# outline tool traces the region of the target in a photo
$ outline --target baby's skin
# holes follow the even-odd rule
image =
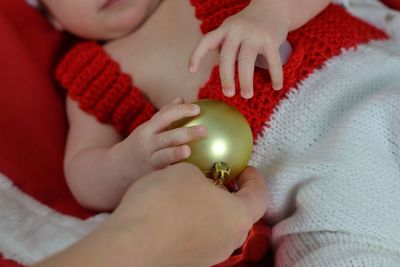
[[[87,208],[98,210],[112,210],[117,206],[128,187],[138,178],[148,173],[165,167],[190,156],[191,151],[187,143],[207,135],[207,128],[200,126],[168,130],[168,126],[176,120],[197,115],[199,111],[198,106],[189,103],[196,100],[199,87],[208,79],[212,68],[219,63],[222,89],[225,96],[231,97],[239,92],[243,98],[253,98],[253,77],[256,60],[259,55],[265,57],[274,90],[279,90],[283,85],[282,64],[279,49],[286,39],[289,32],[300,27],[316,15],[329,4],[328,0],[254,0],[243,10],[227,19],[215,30],[203,36],[199,28],[199,21],[195,18],[193,8],[188,0],[171,1],[153,0],[43,0],[51,21],[56,28],[70,32],[84,38],[105,41],[104,48],[113,59],[120,64],[122,70],[134,78],[135,83],[147,97],[159,110],[151,119],[137,128],[127,138],[122,138],[112,126],[100,123],[93,117],[82,111],[74,100],[67,98],[67,113],[70,125],[64,165],[67,182],[76,199]],[[240,88],[235,88],[235,67],[237,61]]]

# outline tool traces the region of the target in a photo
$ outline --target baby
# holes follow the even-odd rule
[[[199,114],[199,108],[192,104],[185,104],[182,98],[187,102],[191,102],[197,98],[198,89],[205,81],[218,58],[218,53],[210,51],[220,48],[219,64],[222,88],[225,95],[231,97],[235,94],[235,62],[238,58],[238,72],[242,97],[249,98],[253,97],[253,75],[256,58],[259,53],[267,59],[274,89],[282,88],[282,66],[279,50],[280,45],[285,41],[289,31],[298,28],[314,16],[328,4],[327,0],[293,2],[289,1],[233,1],[220,8],[241,11],[227,18],[222,25],[202,36],[198,28],[198,22],[193,15],[194,11],[189,1],[129,0],[83,1],[62,0],[58,1],[43,0],[53,23],[58,29],[63,29],[85,38],[100,40],[119,39],[104,44],[104,48],[120,65],[123,70],[135,79],[135,83],[149,100],[160,110],[152,118],[140,125],[124,139],[110,126],[101,124],[79,108],[76,102],[69,98],[67,104],[70,129],[65,159],[65,171],[68,183],[74,195],[81,204],[89,208],[99,210],[111,210],[117,205],[125,191],[136,178],[154,170],[161,168],[190,156],[190,150],[186,143],[205,136],[208,130],[201,126],[165,131],[171,123],[184,117],[193,116]],[[191,1],[194,6],[203,5],[200,1]],[[189,71],[197,75],[187,73],[187,65],[190,60]],[[306,9],[300,8],[303,4],[311,6]],[[141,113],[150,112],[146,108]],[[204,66],[200,68],[202,60]]]
[[[134,1],[124,0],[107,1],[44,1],[56,25],[84,37],[106,40],[113,39],[101,45],[92,41],[79,44],[66,56],[57,69],[57,78],[68,91],[67,109],[70,126],[65,162],[65,170],[69,186],[77,199],[87,207],[100,210],[114,209],[127,187],[141,175],[166,166],[189,156],[190,151],[186,143],[205,136],[208,131],[201,126],[168,130],[168,125],[181,118],[197,115],[199,111],[195,105],[185,104],[199,98],[214,98],[223,100],[237,107],[250,122],[256,140],[252,163],[262,171],[268,185],[268,208],[264,217],[273,227],[273,244],[276,250],[276,266],[397,266],[400,261],[399,194],[399,118],[400,50],[398,45],[388,41],[385,33],[352,16],[339,6],[320,0],[248,0]],[[293,53],[282,71],[278,50],[286,38],[293,47]],[[259,53],[267,59],[269,74],[263,69],[253,67]],[[322,10],[321,14],[310,20]]]

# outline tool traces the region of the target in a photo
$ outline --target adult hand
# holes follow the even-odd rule
[[[41,267],[50,266],[135,266],[146,267],[150,266],[165,267],[207,267],[223,261],[237,248],[241,246],[253,224],[264,214],[266,207],[266,188],[262,178],[255,168],[248,167],[238,179],[240,190],[235,193],[231,193],[215,185],[208,179],[194,166],[186,163],[180,163],[159,171],[153,172],[134,183],[127,192],[119,206],[106,222],[101,225],[87,237],[69,249],[37,265]]]
[[[139,231],[147,232],[147,239],[139,245],[147,248],[146,252],[156,256],[150,258],[147,266],[169,266],[180,267],[211,266],[229,257],[234,250],[243,244],[252,225],[261,218],[266,208],[266,187],[260,174],[254,167],[248,167],[238,179],[239,191],[232,194],[223,189],[216,186],[191,164],[177,164],[158,172],[154,172],[134,184],[126,194],[121,204],[114,214],[115,218],[126,218],[124,227],[132,233],[132,248],[138,245],[135,237]],[[132,222],[138,222],[135,226]]]

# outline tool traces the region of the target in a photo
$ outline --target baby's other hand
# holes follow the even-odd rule
[[[169,165],[189,157],[191,153],[190,148],[187,144],[192,141],[207,136],[207,128],[202,125],[169,129],[168,128],[172,123],[186,117],[191,117],[199,114],[200,110],[199,105],[185,103],[181,98],[177,98],[170,104],[163,107],[148,121],[144,123],[134,130],[119,146],[121,156],[119,160],[123,161],[126,168],[125,174],[135,172],[135,177],[139,177],[152,171],[164,168]]]
[[[275,12],[271,9],[259,8],[257,1],[253,1],[249,6],[235,15],[225,20],[221,26],[205,35],[198,44],[191,56],[189,66],[189,71],[193,73],[197,71],[202,60],[209,51],[220,47],[220,63],[219,61],[221,83],[224,95],[230,97],[235,96],[235,63],[238,59],[238,70],[241,93],[242,97],[250,99],[253,95],[253,81],[255,62],[258,54],[263,55],[268,63],[268,67],[272,82],[272,87],[276,90],[282,89],[283,83],[283,76],[282,65],[279,50],[280,45],[285,41],[289,30],[289,25],[286,19],[279,12]]]

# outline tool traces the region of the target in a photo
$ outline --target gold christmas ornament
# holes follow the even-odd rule
[[[253,146],[253,139],[251,129],[245,117],[234,107],[224,102],[216,100],[205,99],[194,102],[200,107],[200,114],[194,117],[181,120],[173,124],[171,128],[196,126],[194,125],[205,125],[209,131],[207,137],[194,141],[188,144],[191,149],[191,156],[183,161],[196,165],[208,177],[214,179],[216,184],[221,185],[225,184],[238,176],[244,169],[247,165],[251,155]]]

